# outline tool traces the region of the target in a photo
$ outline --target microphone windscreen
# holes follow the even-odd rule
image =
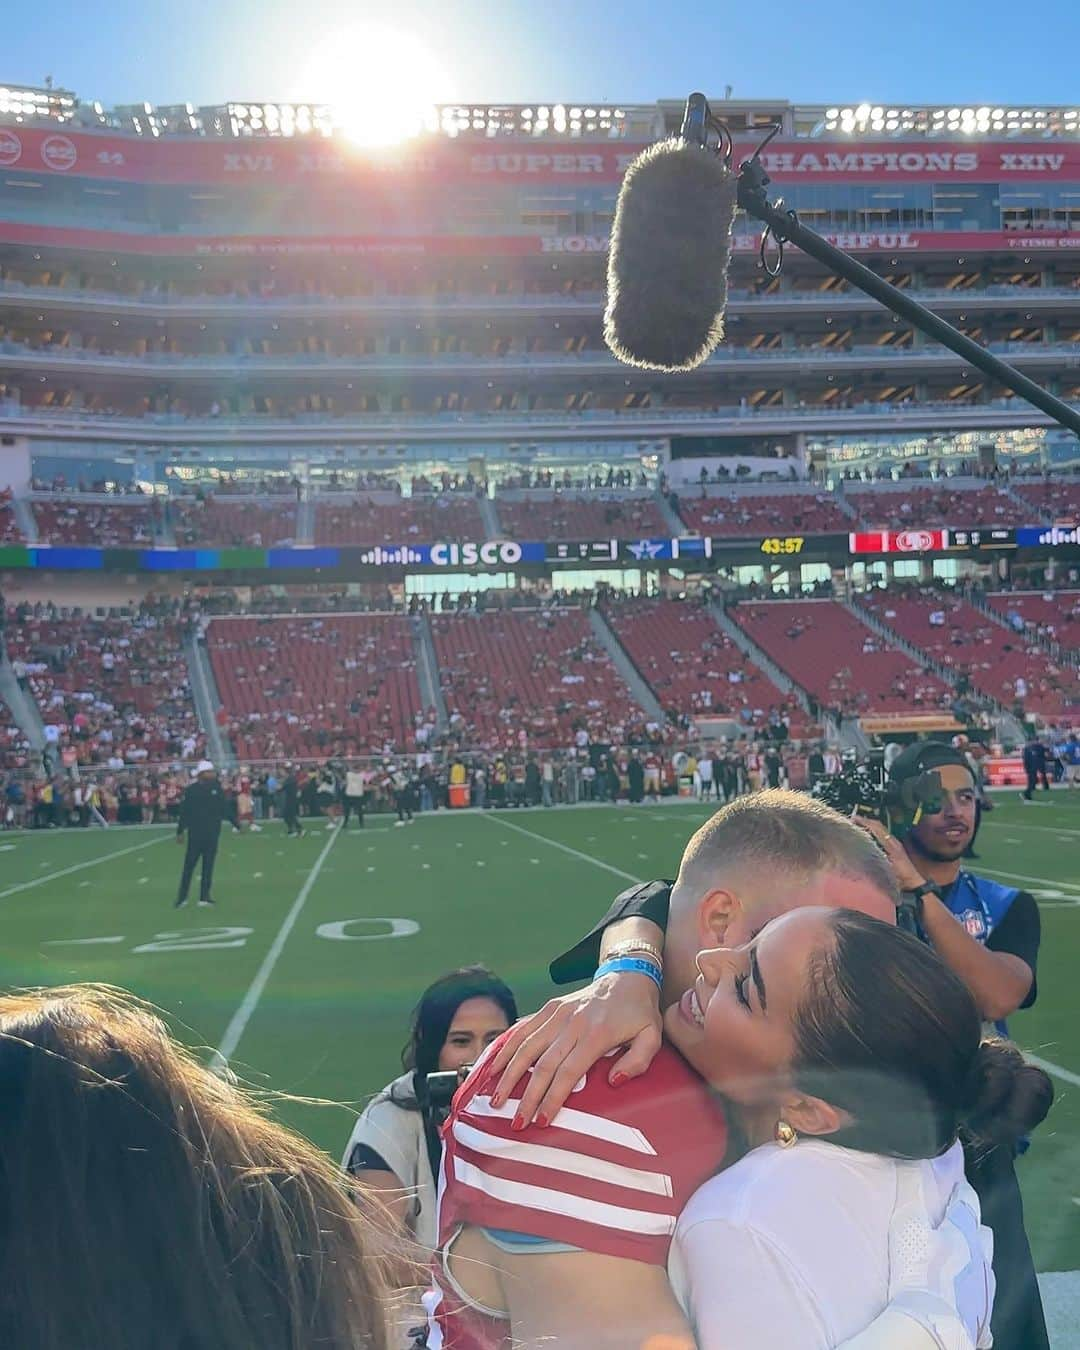
[[[617,202],[608,261],[608,296],[604,322],[604,340],[618,360],[640,368],[672,372],[692,370],[708,358],[723,336],[723,316],[727,299],[727,273],[737,192],[737,175],[716,155],[677,137],[653,145],[636,157],[625,174]]]

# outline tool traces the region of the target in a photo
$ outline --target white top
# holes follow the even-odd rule
[[[760,1350],[764,1346],[789,1346],[798,1350],[832,1350],[867,1328],[891,1301],[909,1304],[909,1315],[921,1326],[941,1327],[956,1310],[964,1339],[910,1336],[907,1345],[989,1345],[989,1319],[993,1295],[992,1238],[979,1224],[978,1199],[963,1177],[963,1155],[958,1143],[938,1160],[905,1161],[863,1153],[805,1137],[790,1149],[765,1144],[704,1184],[690,1200],[679,1221],[668,1261],[673,1289],[694,1329],[699,1350]]]
[[[407,1073],[398,1078],[368,1104],[355,1123],[343,1156],[342,1166],[347,1168],[354,1145],[365,1144],[379,1154],[413,1197],[406,1213],[409,1226],[418,1243],[433,1251],[437,1244],[436,1189],[428,1156],[421,1113],[396,1104],[390,1097],[409,1098],[413,1095],[413,1074]]]

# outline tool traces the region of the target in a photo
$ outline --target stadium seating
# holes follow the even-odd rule
[[[680,497],[678,511],[690,531],[708,536],[752,536],[779,533],[847,533],[856,525],[827,491],[780,494],[739,494],[737,489],[710,486],[702,496],[696,489],[688,489],[686,497]]]
[[[1010,636],[1002,627],[959,597],[932,591],[915,591],[902,594],[871,593],[861,602],[894,631],[948,669],[967,676],[974,689],[1010,707],[1019,700],[1027,710],[1058,717],[1080,705],[1080,679],[1075,670],[1058,667],[1032,636]]]
[[[990,595],[987,600],[993,609],[1007,619],[1012,614],[1019,615],[1027,629],[1039,639],[1058,644],[1067,651],[1080,653],[1080,591],[1048,592],[1042,593],[1014,593]]]
[[[497,496],[496,509],[503,532],[508,538],[580,541],[611,538],[632,539],[667,536],[672,532],[653,496],[621,496],[596,492],[589,494],[549,494],[532,491],[515,497]]]
[[[890,488],[845,493],[845,497],[858,513],[864,527],[880,529],[902,529],[912,526],[927,528],[1024,525],[1032,523],[1030,510],[1019,504],[1004,490],[991,486],[961,489],[936,485],[914,485],[901,490]]]
[[[0,500],[0,544],[24,543],[24,537],[13,507],[9,502]]]
[[[52,502],[36,500],[30,505],[37,525],[40,542],[55,545],[83,545],[109,546],[152,545],[154,538],[154,520],[152,504],[148,501],[123,506],[82,501],[72,496]]]
[[[28,663],[30,692],[37,703],[46,727],[57,726],[58,748],[73,747],[78,764],[104,764],[114,753],[128,764],[193,757],[203,751],[204,739],[190,694],[180,623],[174,619],[159,620],[148,614],[103,618],[85,614],[52,612],[18,622],[11,609],[6,632],[9,657]]]
[[[481,541],[487,536],[478,501],[472,495],[448,493],[401,498],[389,493],[371,493],[342,499],[318,500],[315,506],[315,543],[325,545],[397,545],[414,541],[418,543],[463,540]]]
[[[0,773],[23,767],[28,763],[29,747],[27,740],[17,725],[10,710],[4,702],[0,700]],[[0,801],[0,822],[3,818],[4,804]]]
[[[172,499],[169,510],[177,544],[181,546],[214,545],[229,547],[270,547],[295,540],[297,532],[297,505],[295,501],[259,501],[210,498],[203,502]]]
[[[644,718],[593,632],[586,611],[579,609],[536,611],[513,610],[492,613],[432,616],[431,624],[442,689],[453,724],[473,745],[503,749],[520,747],[564,748],[574,744],[574,729],[584,726],[591,740],[625,744],[632,727],[640,726]]]
[[[908,656],[888,644],[842,605],[830,599],[792,602],[753,602],[740,604],[729,610],[731,616],[785,673],[827,708],[837,708],[849,715],[896,712],[943,707],[951,702],[952,692],[942,680],[920,669]]]
[[[326,615],[305,617],[216,618],[209,623],[206,639],[215,680],[227,718],[226,727],[237,755],[244,761],[286,756],[323,758],[330,754],[379,754],[408,749],[415,715],[422,709],[410,623],[405,617],[361,614]]]
[[[792,735],[806,729],[807,718],[797,703],[782,692],[752,663],[717,625],[709,611],[697,604],[664,599],[645,599],[606,603],[603,613],[634,664],[656,694],[666,712],[691,716],[727,714],[751,723],[756,709],[760,722],[772,708],[781,708],[790,715]]]
[[[1042,483],[1029,483],[1017,482],[1013,484],[1012,491],[1031,504],[1039,517],[1052,521],[1062,521],[1076,524],[1080,519],[1080,481],[1074,478],[1070,480],[1062,479],[1050,479]],[[1034,520],[1027,523],[1038,523]]]

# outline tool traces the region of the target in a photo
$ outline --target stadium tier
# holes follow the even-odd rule
[[[1080,592],[1066,591],[1035,594],[1014,593],[987,596],[988,605],[1017,630],[1032,633],[1042,641],[1059,645],[1062,650],[1076,655],[1080,654]],[[1015,623],[1014,615],[1019,616],[1021,623]]]
[[[732,618],[786,675],[813,696],[824,709],[835,709],[847,716],[947,708],[953,697],[948,686],[875,633],[840,603],[829,600],[740,604],[729,611]]]
[[[413,730],[417,713],[422,712],[410,621],[398,616],[322,615],[310,617],[216,618],[209,625],[206,639],[213,673],[224,709],[223,727],[241,761],[392,752],[414,747]]]
[[[546,494],[541,490],[511,495],[499,494],[494,503],[503,535],[517,539],[533,537],[554,540],[586,540],[610,538],[633,540],[667,535],[671,530],[655,498],[596,493],[586,495]]]
[[[844,498],[859,515],[863,526],[881,529],[904,529],[913,525],[932,528],[948,525],[963,527],[966,522],[983,527],[1025,525],[1042,516],[1037,506],[1014,496],[1011,489],[970,486],[966,488],[921,486],[914,484],[888,490],[847,492]]]
[[[799,706],[752,664],[729,637],[721,631],[709,610],[694,604],[661,599],[620,601],[613,599],[603,607],[605,617],[634,664],[668,713],[692,718],[727,714],[751,727],[761,727],[768,715],[779,709],[788,714],[792,736],[806,733],[810,723]]]
[[[72,95],[62,107],[44,93],[0,110],[0,425],[10,440],[6,480],[20,493],[32,479],[214,488],[221,480],[298,482],[306,493],[374,470],[401,486],[416,473],[506,484],[529,469],[605,478],[613,469],[676,489],[688,528],[750,535],[761,525],[800,533],[845,531],[851,515],[831,502],[696,500],[700,470],[838,479],[992,465],[1063,467],[1076,460],[1075,439],[794,249],[777,278],[760,267],[754,223],[741,216],[736,225],[725,342],[698,371],[676,376],[619,365],[602,342],[606,250],[619,184],[633,155],[679,126],[682,103],[564,109],[561,119],[513,106],[443,109],[424,140],[372,155],[287,106],[111,110]],[[762,158],[784,202],[875,270],[1068,400],[1080,401],[1076,299],[1080,278],[1080,169],[1070,112],[1003,108],[965,121],[946,108],[831,116],[827,107],[723,101],[739,153],[753,149],[774,120],[781,130]],[[503,530],[518,534],[521,520],[549,523],[551,538],[661,535],[652,507],[534,509],[510,498],[495,502]],[[282,523],[206,516],[179,529],[193,543],[249,544],[295,537]],[[337,506],[314,513],[315,542],[356,538]],[[362,530],[382,545],[398,532],[379,512]],[[989,502],[997,522],[1019,523],[1013,499]]]
[[[73,497],[65,497],[55,501],[33,500],[32,509],[39,542],[56,545],[79,544],[108,546],[150,546],[154,541],[155,514],[150,503],[133,502],[122,506],[98,504]]]
[[[478,615],[434,615],[430,623],[450,728],[466,742],[497,750],[583,745],[593,741],[626,744],[631,734],[640,735],[646,719],[592,631],[587,613],[581,609],[559,609],[537,613],[515,611]]]
[[[918,594],[885,595],[870,593],[862,603],[887,626],[953,674],[965,678],[974,689],[1009,707],[1016,705],[1056,721],[1080,703],[1080,673],[1052,658],[1033,633],[1009,634],[1002,625],[962,599],[935,591]]]
[[[266,503],[253,501],[219,500],[194,501],[171,501],[169,514],[177,543],[181,545],[215,544],[229,546],[269,547],[294,540],[298,531],[296,502]]]
[[[350,497],[340,493],[342,500],[318,500],[315,506],[315,543],[329,545],[398,545],[412,541],[425,542],[440,540],[483,540],[488,533],[475,498],[459,493],[448,492],[402,499],[391,493],[363,492]]]
[[[775,532],[799,534],[848,532],[857,524],[828,492],[820,491],[781,495],[741,495],[736,488],[712,489],[702,487],[679,501],[679,513],[689,529],[702,535],[735,536],[760,536]]]
[[[35,702],[45,729],[45,739],[77,765],[106,765],[110,760],[130,764],[196,757],[206,745],[189,689],[189,673],[183,649],[180,622],[145,611],[133,617],[103,617],[46,609],[12,609],[8,609],[5,636],[9,659],[25,670],[24,684]]]

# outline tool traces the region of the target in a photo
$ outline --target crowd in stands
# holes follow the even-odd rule
[[[433,495],[419,495],[408,498],[392,497],[356,496],[350,501],[317,501],[315,507],[315,543],[325,545],[398,545],[412,541],[426,543],[438,541],[483,540],[488,533],[477,501],[472,496],[455,493],[440,493]]]
[[[855,508],[864,526],[882,529],[903,529],[913,525],[928,528],[951,526],[966,528],[1032,524],[1032,510],[1018,503],[1004,490],[994,486],[963,490],[934,486],[900,491],[864,492],[848,492],[845,499]]]
[[[1080,592],[1067,590],[1038,593],[1012,593],[991,594],[986,597],[988,605],[1006,619],[1015,632],[1032,634],[1038,641],[1057,645],[1063,652],[1080,653]]]
[[[511,539],[526,539],[581,541],[606,538],[631,539],[666,537],[672,532],[653,496],[600,498],[560,493],[552,497],[496,498],[496,512],[504,534]]]
[[[862,602],[887,626],[958,678],[960,693],[972,689],[1019,713],[1034,712],[1055,719],[1080,706],[1080,675],[1075,668],[1054,660],[1027,629],[1012,636],[999,623],[955,593],[932,587],[914,587],[886,593],[871,593]]]
[[[533,745],[586,747],[592,740],[628,745],[632,738],[661,737],[664,728],[647,722],[590,626],[587,612],[579,608],[553,609],[536,612],[512,610],[482,616],[441,614],[431,617],[431,628],[452,737],[487,750],[523,748]]]
[[[764,672],[747,662],[743,653],[701,605],[662,599],[621,601],[614,593],[603,605],[603,614],[639,672],[657,696],[669,718],[729,715],[750,727],[763,728],[770,719],[781,720],[792,735],[804,733],[807,720],[796,700],[775,687]]]
[[[19,525],[12,502],[12,494],[9,488],[0,489],[0,544],[18,543],[23,541],[23,533]]]
[[[229,547],[269,547],[295,541],[297,532],[297,506],[294,501],[275,505],[251,501],[219,501],[213,495],[201,500],[170,499],[167,515],[178,546],[219,545]]]
[[[205,640],[222,705],[221,723],[237,755],[244,760],[387,752],[408,748],[415,715],[422,708],[411,628],[407,617],[354,615],[342,616],[217,618],[206,624]]]
[[[135,484],[34,479],[37,498],[30,502],[42,543],[148,546],[168,540],[170,528],[178,546],[268,547],[296,541],[304,498],[314,502],[314,543],[339,546],[481,540],[490,536],[479,502],[488,495],[489,482],[471,472],[415,474],[408,480],[395,473],[333,470],[316,476],[308,488],[292,475],[225,475],[161,495],[144,493]],[[658,489],[690,533],[739,538],[782,534],[847,533],[856,528],[885,529],[1031,525],[1042,519],[1075,522],[1080,511],[1080,484],[1074,476],[1002,479],[985,486],[955,487],[949,478],[933,480],[912,473],[903,488],[846,487],[841,498],[824,485],[806,485],[803,491],[751,493],[725,481],[733,476],[724,466],[678,495],[661,474]],[[500,480],[492,504],[502,535],[513,538],[573,540],[666,537],[672,529],[644,473],[611,467],[604,472],[525,471]],[[8,489],[0,495],[0,543],[23,541]],[[121,505],[79,499],[81,494],[106,494],[142,499]]]
[[[1012,491],[1034,507],[1042,515],[1056,521],[1065,521],[1075,525],[1080,519],[1080,481],[1075,479],[1046,477],[1042,482],[1034,483],[1019,481],[1013,484]]]
[[[777,533],[848,533],[855,524],[831,494],[824,490],[786,495],[740,495],[733,489],[712,493],[703,486],[697,498],[681,497],[678,502],[678,511],[690,531],[704,535],[761,536]]]
[[[54,606],[19,604],[6,610],[5,644],[19,685],[35,700],[44,724],[47,757],[51,767],[103,765],[113,768],[171,760],[192,760],[202,753],[206,742],[190,695],[187,666],[182,646],[186,623],[175,607],[149,601],[127,616],[61,611]]]
[[[809,693],[822,708],[841,718],[871,713],[885,713],[950,707],[952,692],[945,682],[886,642],[839,603],[831,600],[797,601],[764,604],[744,603],[729,608],[729,614],[786,674]]]
[[[55,545],[95,545],[100,547],[151,546],[154,542],[156,528],[161,518],[162,508],[158,499],[123,506],[93,502],[81,503],[75,498],[66,497],[54,502],[34,501],[31,506],[41,543]]]

